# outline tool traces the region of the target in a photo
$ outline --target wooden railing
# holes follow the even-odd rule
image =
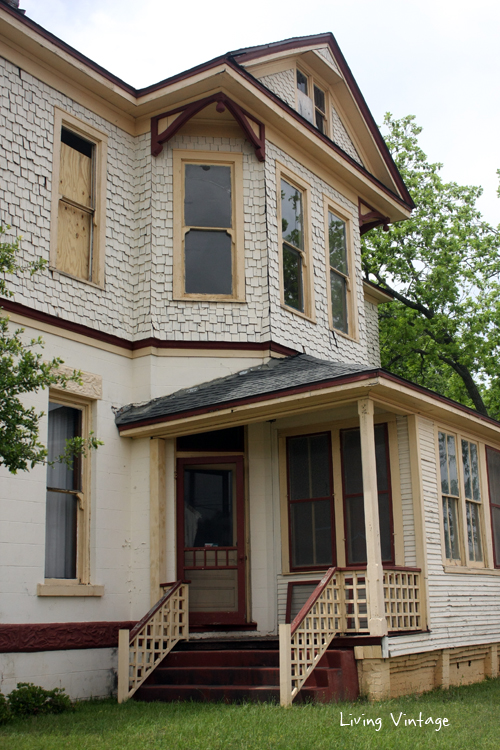
[[[179,640],[187,640],[189,636],[188,613],[188,584],[180,581],[160,585],[165,592],[161,598],[131,631],[119,630],[118,659],[118,702],[122,703],[130,698]]]
[[[369,633],[369,606],[366,570],[330,568],[295,618],[291,624],[279,625],[280,673],[280,703],[284,706],[289,706],[318,663],[336,634]],[[422,626],[421,613],[420,570],[415,568],[394,568],[384,570],[383,581],[386,621],[389,632],[419,630]]]
[[[280,672],[280,702],[282,706],[289,706],[322,657],[338,629],[339,623],[339,602],[338,579],[335,575],[335,568],[330,568],[325,575],[291,624],[282,624],[279,628]]]

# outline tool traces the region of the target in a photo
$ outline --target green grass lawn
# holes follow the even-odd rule
[[[456,750],[481,750],[485,748],[500,749],[500,678],[470,686],[429,693],[419,697],[406,697],[373,704],[363,702],[322,705],[298,705],[286,710],[272,704],[251,704],[237,705],[182,703],[170,704],[129,702],[119,706],[113,700],[78,703],[73,713],[14,721],[0,728],[0,748],[8,750],[122,750],[287,750],[386,749],[452,748]],[[433,718],[434,724],[405,725],[405,720]],[[359,718],[361,723],[351,726],[350,720]],[[447,718],[448,727],[435,722]],[[395,720],[401,717],[397,727],[391,718],[391,712]],[[370,718],[375,725],[362,725]]]

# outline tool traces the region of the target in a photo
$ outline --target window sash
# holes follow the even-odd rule
[[[459,498],[455,497],[451,497],[442,495],[443,519],[443,523],[445,546],[445,555],[448,560],[461,560],[459,537],[459,520],[458,510]]]
[[[283,243],[283,251],[282,255],[283,267],[283,278],[284,300],[284,304],[300,312],[304,312],[303,275],[303,260],[302,253],[287,243]]]

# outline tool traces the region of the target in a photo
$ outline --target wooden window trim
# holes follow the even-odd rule
[[[50,270],[59,274],[75,279],[80,282],[104,289],[105,279],[106,213],[107,161],[108,136],[90,125],[55,106],[54,111],[54,134],[52,180],[51,222],[49,265]],[[59,204],[61,196],[59,192],[61,153],[61,131],[63,127],[91,142],[94,147],[93,163],[94,167],[94,200],[92,252],[92,279],[84,279],[67,273],[58,268],[57,251]]]
[[[485,493],[485,461],[484,444],[480,443],[475,437],[466,433],[456,431],[442,424],[435,424],[436,465],[436,477],[438,493],[438,501],[443,565],[446,572],[456,568],[466,572],[474,570],[485,571],[489,568],[488,562],[491,558],[491,546],[487,543],[486,530],[487,525],[484,507],[485,499],[489,499],[489,493]],[[444,522],[442,502],[443,495],[441,487],[439,441],[439,432],[455,437],[457,457],[458,487],[459,491],[457,507],[458,514],[459,547],[460,559],[451,559],[446,557],[446,552],[444,530]],[[483,561],[469,560],[468,537],[466,515],[466,504],[461,440],[474,443],[477,447],[478,457],[478,471],[481,499],[479,504],[480,538]]]
[[[306,64],[301,60],[295,67],[295,76],[294,80],[295,92],[295,110],[299,111],[297,76],[298,71],[307,78],[308,97],[311,99],[312,103],[314,120],[311,124],[320,132],[321,132],[316,126],[316,120],[315,118],[316,108],[314,96],[314,86],[316,86],[325,94],[325,110],[324,114],[325,122],[325,129],[323,134],[332,139],[332,120],[331,111],[332,103],[328,84],[319,76]]]
[[[91,462],[89,456],[81,456],[81,490],[78,494],[79,503],[77,513],[77,560],[76,567],[77,577],[73,579],[61,579],[45,578],[43,584],[38,584],[37,595],[42,596],[102,596],[104,587],[90,585],[90,552],[91,484]],[[92,401],[77,395],[51,389],[49,393],[49,401],[69,407],[81,410],[81,436],[88,436],[92,428]],[[68,593],[70,590],[74,590],[74,594]]]
[[[329,327],[335,334],[359,343],[358,314],[356,287],[357,279],[354,248],[352,215],[344,208],[324,195],[325,239],[325,249],[328,303],[328,313]],[[333,213],[346,223],[346,251],[348,266],[348,275],[343,278],[347,279],[346,301],[348,320],[348,331],[344,332],[334,327],[331,306],[331,292],[329,238],[328,212]]]
[[[314,296],[311,240],[312,236],[310,210],[310,201],[311,189],[310,185],[281,163],[276,162],[277,218],[280,285],[280,302],[283,309],[316,324],[314,301]],[[302,275],[304,306],[303,312],[286,305],[284,298],[283,240],[282,231],[281,192],[281,179],[301,191],[303,198],[304,238],[304,249],[302,253]]]
[[[236,152],[216,152],[178,149],[173,151],[173,209],[174,231],[173,264],[173,299],[179,301],[215,301],[245,303],[244,217],[243,210],[243,154]],[[226,165],[231,167],[233,193],[232,197],[233,227],[232,231],[233,241],[232,245],[233,295],[201,294],[186,294],[185,289],[185,273],[183,241],[184,233],[184,214],[183,210],[184,198],[184,171],[183,167],[185,163]]]

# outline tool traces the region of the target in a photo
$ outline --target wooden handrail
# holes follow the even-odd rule
[[[294,619],[291,624],[291,635],[294,634],[311,608],[316,602],[331,578],[337,570],[337,568],[329,568]]]
[[[178,641],[189,639],[188,620],[188,584],[182,580],[171,584],[165,584],[171,586],[158,601],[130,632],[126,630],[119,630],[118,667],[118,702],[120,703],[130,698],[165,657]]]

